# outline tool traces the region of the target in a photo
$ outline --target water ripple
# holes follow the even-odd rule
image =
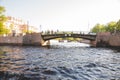
[[[120,80],[120,53],[118,52],[113,52],[116,50],[113,50],[105,48],[94,48],[84,47],[70,46],[72,44],[68,44],[70,45],[66,47],[67,46],[58,45],[56,49],[56,46],[51,46],[53,47],[49,49],[40,47],[20,47],[4,46],[0,47],[0,80]]]

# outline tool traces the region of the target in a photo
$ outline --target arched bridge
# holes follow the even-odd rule
[[[57,34],[59,33],[55,34],[42,34],[42,37],[44,41],[45,41],[57,38],[64,38],[68,37],[79,38],[86,39],[91,41],[95,41],[96,37],[96,34],[92,35],[94,34],[88,34],[90,33],[86,34],[82,34],[72,33],[68,34],[62,33]]]

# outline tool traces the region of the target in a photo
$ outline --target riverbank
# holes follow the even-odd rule
[[[10,45],[23,46],[41,46],[42,42],[41,34],[39,33],[29,33],[31,34],[27,34],[22,36],[0,36],[0,45]]]
[[[112,34],[109,32],[102,33],[104,32],[100,33],[97,34],[96,43],[96,47],[109,47],[116,48],[120,48],[120,33]]]
[[[42,38],[40,33],[30,33],[32,34],[27,34],[23,36],[9,36],[3,37],[5,36],[0,36],[0,43],[1,47],[3,45],[10,45],[25,46],[43,46],[50,45],[49,41],[47,41],[45,42]],[[102,33],[104,32],[100,33],[98,33],[95,41],[91,41],[91,43],[90,44],[96,47],[111,47],[114,48],[112,47],[116,48],[120,48],[120,33],[112,34],[109,32]]]

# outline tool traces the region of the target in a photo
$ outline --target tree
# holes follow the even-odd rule
[[[0,7],[0,14],[4,14],[2,13],[5,12],[5,8],[1,6]]]
[[[116,28],[116,22],[112,21],[110,22],[106,25],[106,31],[110,32],[114,32]]]
[[[120,20],[119,20],[116,25],[116,31],[120,32]]]
[[[10,31],[7,29],[6,29],[4,24],[7,19],[4,14],[5,10],[5,8],[1,6],[0,7],[0,35],[5,34],[6,34]]]
[[[4,14],[5,10],[5,8],[1,6],[0,7],[0,21],[1,23],[5,22],[7,18],[6,18]]]
[[[101,32],[105,32],[106,31],[105,26],[100,24],[96,24],[92,29],[91,31],[95,33]]]

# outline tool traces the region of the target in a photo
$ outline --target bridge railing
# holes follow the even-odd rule
[[[43,35],[56,34],[86,34],[97,35],[95,33],[91,33],[87,31],[56,31],[58,32],[50,31],[45,31],[47,32],[42,32],[42,36]]]

